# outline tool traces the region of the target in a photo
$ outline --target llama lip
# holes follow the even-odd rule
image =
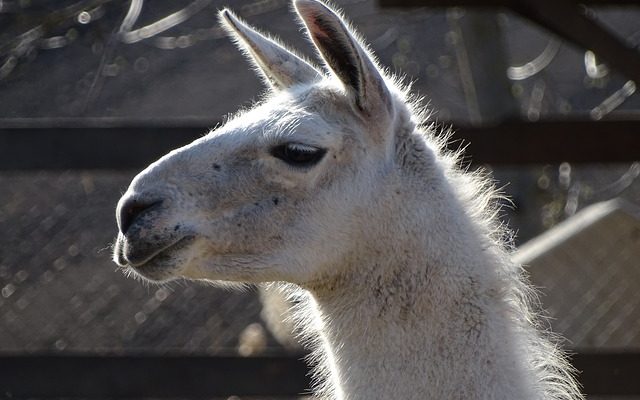
[[[168,258],[172,252],[175,252],[187,246],[192,240],[194,236],[185,236],[169,244],[157,249],[152,252],[136,256],[129,254],[127,256],[123,243],[119,247],[119,251],[116,252],[116,261],[127,266],[137,269],[143,268],[152,261],[163,257]]]

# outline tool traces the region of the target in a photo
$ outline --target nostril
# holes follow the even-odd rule
[[[120,230],[123,234],[126,233],[137,217],[147,210],[161,203],[163,201],[146,202],[133,198],[129,198],[122,204],[118,213],[118,221]]]

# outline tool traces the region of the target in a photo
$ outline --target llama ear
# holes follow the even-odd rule
[[[294,4],[297,11],[305,25],[311,39],[329,68],[336,74],[348,90],[352,91],[355,95],[356,106],[367,116],[378,120],[383,116],[391,116],[393,109],[386,83],[369,54],[353,35],[342,19],[332,10],[320,1],[312,0],[296,0]]]
[[[224,27],[237,45],[255,65],[257,69],[273,89],[285,89],[297,84],[310,83],[321,79],[321,74],[311,65],[273,40],[266,37],[242,21],[227,9],[220,11],[220,19]]]

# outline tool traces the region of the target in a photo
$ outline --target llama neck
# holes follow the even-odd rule
[[[460,230],[455,236],[434,238],[421,237],[417,230],[400,239],[406,248],[396,249],[398,241],[379,241],[348,262],[350,274],[339,281],[317,282],[309,286],[313,311],[318,318],[322,365],[326,370],[319,372],[329,377],[327,397],[343,400],[396,398],[403,399],[485,399],[534,399],[532,372],[527,369],[523,354],[525,341],[523,330],[513,326],[509,316],[511,312],[496,274],[495,260],[481,250],[481,246]],[[446,255],[437,253],[442,247],[450,250]],[[456,237],[456,244],[451,242],[450,237]]]
[[[527,382],[523,361],[517,355],[523,351],[518,347],[519,340],[506,321],[502,320],[500,313],[486,310],[486,306],[491,299],[487,295],[478,297],[452,296],[452,291],[439,289],[413,275],[393,276],[393,289],[379,285],[356,285],[335,290],[331,296],[314,293],[315,311],[320,318],[320,336],[326,371],[329,377],[334,398],[343,400],[400,398],[405,399],[481,398],[510,399],[524,398],[533,399],[533,395],[523,396],[529,389],[524,384],[519,387],[514,382]],[[443,301],[436,301],[429,293],[434,290],[440,290],[439,296],[448,296]]]

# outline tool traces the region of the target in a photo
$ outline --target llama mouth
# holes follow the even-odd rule
[[[142,269],[153,264],[153,265],[165,263],[171,259],[176,252],[188,246],[193,241],[194,237],[192,236],[185,236],[167,245],[141,257],[127,257],[125,254],[124,245],[121,240],[115,254],[116,262],[122,266],[126,266],[138,270]]]

